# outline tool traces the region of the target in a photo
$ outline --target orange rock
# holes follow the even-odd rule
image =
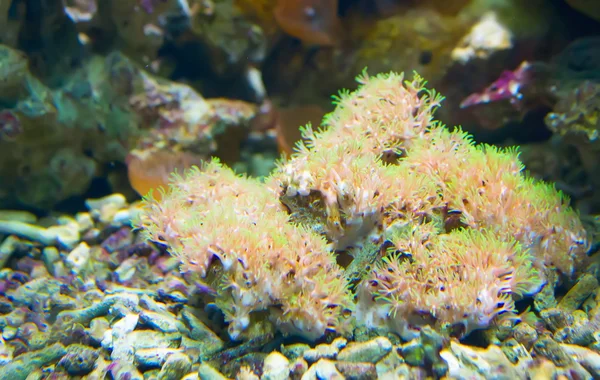
[[[161,187],[166,190],[168,185],[171,174],[176,171],[180,173],[194,165],[200,165],[202,159],[198,156],[193,154],[182,152],[156,151],[152,152],[131,152],[127,158],[128,177],[130,184],[137,193],[143,196],[147,195],[150,190],[157,190]],[[153,193],[154,198],[160,200],[163,195],[157,191]]]
[[[310,122],[313,128],[317,129],[320,125],[325,112],[319,105],[303,105],[279,110],[277,113],[277,120],[275,126],[277,134],[277,141],[281,153],[290,155],[293,152],[296,142],[302,139],[300,128]]]
[[[279,0],[274,11],[274,15],[277,22],[283,31],[290,35],[299,39],[305,43],[310,45],[333,46],[339,43],[343,31],[341,23],[337,13],[338,9],[338,0]]]
[[[292,155],[296,142],[302,139],[300,128],[310,123],[315,130],[319,127],[326,112],[321,106],[314,104],[294,106],[286,108],[278,108],[268,99],[261,107],[257,115],[253,121],[252,129],[257,132],[264,133],[268,131],[274,131],[275,133],[279,152],[285,155]]]

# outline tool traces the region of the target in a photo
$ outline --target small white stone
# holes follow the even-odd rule
[[[71,269],[73,273],[78,274],[85,268],[88,263],[90,259],[90,248],[87,243],[81,242],[78,246],[73,249],[68,255],[66,259],[66,263]]]
[[[127,203],[124,195],[118,193],[112,194],[101,198],[93,199],[88,199],[85,203],[89,210],[95,210],[100,211],[104,206],[110,205],[116,207],[120,209],[125,207]]]
[[[262,380],[284,380],[289,378],[290,371],[289,364],[289,360],[285,356],[280,353],[275,351],[269,354],[265,359],[263,365],[263,373]]]
[[[353,362],[362,362],[375,363],[377,362],[391,351],[393,346],[391,342],[385,337],[377,337],[377,338],[364,342],[353,342],[349,344],[343,349],[339,353],[337,357],[338,360]]]
[[[340,350],[346,346],[347,342],[346,338],[339,338],[335,339],[331,344],[320,344],[315,347],[304,352],[303,358],[309,362],[315,362],[320,359],[324,358],[328,359],[332,359],[336,357]]]
[[[226,377],[217,370],[208,364],[204,363],[200,365],[198,372],[199,378],[202,380],[227,380],[227,377]]]
[[[301,380],[329,379],[327,380],[342,380],[346,378],[337,370],[336,365],[332,361],[325,359],[321,359],[310,367],[306,373],[302,376]]]
[[[81,212],[76,214],[75,219],[77,222],[79,226],[79,232],[82,233],[87,231],[93,228],[94,226],[94,222],[92,217],[89,212]]]

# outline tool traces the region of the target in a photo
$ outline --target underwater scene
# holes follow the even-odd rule
[[[600,0],[0,0],[0,380],[179,380],[452,379],[567,380],[600,379]]]

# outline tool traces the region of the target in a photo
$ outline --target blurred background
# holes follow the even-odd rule
[[[51,210],[78,211],[84,208],[84,199],[120,192],[131,201],[165,183],[171,170],[184,168],[216,155],[239,171],[256,176],[268,175],[280,153],[289,154],[300,137],[298,127],[307,123],[318,126],[323,115],[332,109],[332,95],[345,88],[355,88],[354,78],[366,68],[372,74],[391,70],[405,73],[410,78],[415,70],[446,98],[436,116],[450,127],[459,125],[475,135],[476,141],[505,145],[520,145],[526,167],[534,176],[556,183],[586,215],[599,211],[597,192],[600,177],[597,173],[600,88],[600,2],[581,0],[155,0],[0,0],[0,207],[26,209],[42,215]]]

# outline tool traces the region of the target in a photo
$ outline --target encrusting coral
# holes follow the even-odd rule
[[[567,204],[566,199],[551,186],[526,177],[516,151],[474,144],[469,135],[459,130],[450,131],[432,118],[443,97],[426,89],[420,76],[406,82],[403,75],[392,73],[369,77],[366,73],[359,77],[360,88],[353,93],[341,92],[335,111],[325,117],[321,131],[304,128],[304,139],[290,159],[281,163],[265,183],[237,176],[215,160],[174,179],[169,190],[160,201],[149,198],[138,223],[152,240],[164,243],[183,264],[182,270],[195,272],[216,289],[215,301],[230,324],[230,336],[238,338],[266,313],[283,333],[297,333],[314,340],[328,330],[344,332],[354,323],[374,327],[385,327],[410,340],[427,324],[444,333],[461,336],[477,328],[486,328],[497,315],[513,311],[515,299],[538,292],[545,282],[546,272],[552,270],[571,277],[583,264],[588,245],[585,232],[575,212]],[[366,268],[358,280],[344,273],[343,255],[362,261],[362,255],[375,255],[375,265]]]
[[[327,328],[338,330],[343,326],[344,308],[353,306],[340,268],[336,266],[335,259],[324,238],[309,231],[307,227],[291,223],[285,210],[274,201],[273,195],[259,181],[236,176],[232,170],[224,167],[215,160],[175,181],[161,203],[149,201],[147,213],[142,221],[151,239],[168,244],[171,252],[182,260],[184,271],[196,271],[216,287],[216,302],[230,323],[229,331],[232,338],[237,338],[252,322],[251,312],[267,310],[280,330],[300,333],[313,339],[323,335]],[[210,265],[216,259],[221,263],[220,269]]]

